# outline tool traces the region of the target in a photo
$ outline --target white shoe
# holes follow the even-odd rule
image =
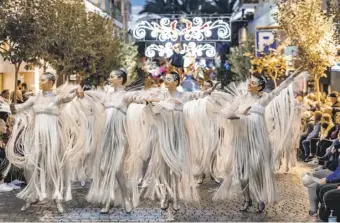
[[[308,164],[313,165],[318,165],[319,161],[317,158],[313,158],[313,160],[309,162],[308,163]]]
[[[26,183],[23,181],[21,181],[17,179],[16,179],[12,181],[11,184],[15,184],[16,185]]]
[[[0,192],[9,192],[13,190],[13,187],[10,186],[5,183],[4,183],[0,185]]]
[[[125,209],[126,213],[131,213],[132,211],[132,205],[129,199],[125,199],[124,204],[125,202]]]
[[[10,187],[11,187],[15,190],[19,189],[22,187],[15,185],[17,184],[10,183],[6,184]]]
[[[86,183],[86,181],[81,181],[81,183],[80,183],[82,187],[85,187]]]

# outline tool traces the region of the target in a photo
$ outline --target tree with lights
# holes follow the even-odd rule
[[[277,1],[278,11],[276,15],[276,19],[282,29],[285,33],[291,45],[294,45],[298,47],[297,57],[298,56],[301,66],[311,74],[315,81],[315,89],[319,96],[320,89],[319,82],[320,78],[326,76],[325,72],[327,68],[336,64],[335,60],[336,56],[336,49],[334,35],[335,33],[333,21],[333,17],[324,14],[321,9],[321,5],[319,0],[289,0],[285,1]]]
[[[284,77],[286,72],[286,61],[284,57],[284,55],[277,50],[271,49],[271,52],[268,54],[264,54],[259,57],[251,57],[251,60],[252,68],[249,70],[253,73],[261,73],[272,80],[276,89],[277,85],[277,80],[280,78]]]

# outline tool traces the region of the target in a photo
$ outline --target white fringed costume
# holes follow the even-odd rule
[[[277,130],[276,136],[286,136],[287,132],[291,130],[292,118],[294,114],[294,99],[290,93],[282,92],[295,78],[290,77],[270,93],[265,94],[261,97],[257,95],[243,94],[241,89],[234,89],[233,93],[241,93],[241,95],[235,97],[234,101],[221,112],[227,118],[239,115],[240,119],[230,120],[224,120],[224,135],[222,143],[220,146],[220,154],[225,154],[225,158],[223,161],[224,182],[214,196],[214,200],[225,199],[233,194],[233,185],[241,183],[243,188],[249,188],[250,194],[257,202],[268,202],[270,203],[275,201],[274,175],[275,163],[275,159],[282,159],[279,153],[272,149],[272,146],[279,146],[279,150],[282,156],[282,150],[278,140],[272,141],[273,145],[270,144],[273,137],[269,137],[269,133],[266,125],[274,122],[266,123],[268,115],[265,116],[266,108],[271,101],[277,96],[281,97],[281,101],[274,102],[270,106],[271,112],[269,116],[273,120],[282,122],[287,121],[286,127],[281,123],[276,123],[271,131]],[[281,108],[286,114],[277,120],[277,115],[283,113],[279,111]],[[251,108],[248,115],[241,115],[249,106]],[[286,105],[288,107],[280,107]]]
[[[11,138],[7,146],[7,156],[10,162],[16,166],[24,169],[26,178],[28,182],[27,186],[17,196],[29,202],[40,200],[47,198],[55,200],[68,200],[72,199],[71,190],[71,178],[66,157],[67,151],[70,141],[71,123],[74,121],[67,118],[70,116],[65,115],[61,109],[61,105],[70,101],[76,97],[76,90],[79,86],[69,86],[62,94],[58,94],[51,92],[42,92],[34,97],[30,97],[28,101],[20,105],[16,105],[17,115]]]
[[[87,200],[92,203],[96,203],[108,205],[113,202],[116,205],[122,204],[124,205],[126,201],[130,200],[130,196],[124,167],[126,156],[128,152],[128,143],[126,133],[126,114],[128,106],[131,102],[143,102],[142,98],[135,92],[127,92],[123,90],[117,91],[111,89],[107,92],[90,91],[85,93],[90,96],[100,98],[105,110],[105,122],[101,132],[100,144],[95,154],[93,169],[93,181],[91,187],[87,196]]]
[[[144,177],[144,181],[146,185],[144,197],[154,200],[156,196],[163,203],[171,200],[176,208],[178,200],[186,202],[197,202],[199,198],[193,176],[192,163],[190,159],[192,152],[188,146],[187,135],[183,111],[183,104],[189,101],[207,95],[203,92],[189,93],[182,93],[178,92],[172,97],[168,92],[161,102],[148,105],[145,109],[145,118],[147,137],[145,141],[148,144],[143,146],[146,150],[143,154],[150,154],[149,159],[149,163]],[[181,104],[176,104],[172,99],[178,100]]]

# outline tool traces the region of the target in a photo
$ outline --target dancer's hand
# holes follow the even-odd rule
[[[340,191],[340,187],[339,185],[337,189],[339,189]]]
[[[177,105],[181,105],[182,104],[179,100],[175,99],[171,99],[169,100]]]
[[[251,108],[252,107],[248,107],[243,113],[243,115],[247,115],[246,116],[250,115],[249,111]]]
[[[326,184],[326,178],[324,178],[320,180],[320,184]]]
[[[84,98],[85,94],[84,95],[84,91],[81,87],[77,89],[76,93],[79,98]]]
[[[148,103],[156,102],[160,102],[160,99],[154,98],[147,98],[145,101]]]

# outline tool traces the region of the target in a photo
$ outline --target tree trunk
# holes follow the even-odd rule
[[[315,82],[315,89],[316,93],[317,101],[320,102],[320,84],[319,83],[320,77],[316,77],[314,78]]]
[[[43,73],[45,73],[47,69],[47,63],[48,62],[44,61],[43,68]]]
[[[56,71],[57,77],[56,84],[56,88],[57,87],[61,86],[64,82],[63,83],[64,78],[63,80],[62,70],[58,69]]]
[[[15,86],[13,94],[13,103],[16,104],[17,102],[17,88],[18,76],[21,64],[21,62],[20,62],[16,64],[14,64],[15,68],[15,83],[14,87]]]

